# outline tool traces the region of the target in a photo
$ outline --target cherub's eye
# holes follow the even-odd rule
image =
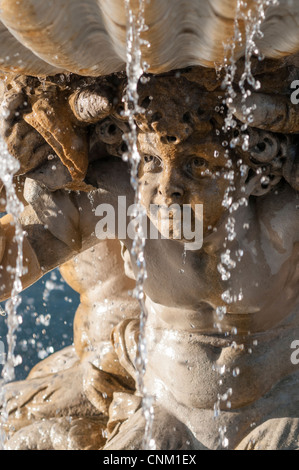
[[[146,154],[144,155],[143,156],[143,168],[145,172],[151,172],[160,171],[162,166],[162,163],[159,157],[151,155]]]
[[[207,167],[206,162],[203,158],[199,157],[196,157],[192,159],[191,162],[192,167],[196,169],[203,169]]]
[[[206,160],[204,158],[195,156],[191,158],[190,159],[187,165],[187,172],[193,176],[201,176],[202,172],[206,170],[208,165]]]

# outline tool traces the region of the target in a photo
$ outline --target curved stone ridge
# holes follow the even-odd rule
[[[98,76],[110,74],[125,68],[126,54],[126,21],[125,4],[123,0],[52,0],[48,3],[37,0],[0,0],[1,69],[5,71],[12,71],[38,76],[51,75],[61,72],[70,72],[85,76]],[[216,63],[222,62],[224,52],[223,43],[231,39],[234,34],[234,24],[237,5],[237,0],[151,0],[145,7],[145,22],[149,29],[144,34],[144,38],[152,44],[150,48],[144,47],[143,56],[149,65],[151,73],[159,73],[192,65],[212,66]],[[268,7],[263,27],[264,37],[258,45],[261,53],[267,57],[276,58],[297,52],[299,45],[298,29],[299,15],[299,3],[280,0],[278,7]],[[137,9],[140,1],[132,0],[131,5]],[[235,56],[243,56],[244,50],[240,47]],[[250,9],[256,4],[251,0],[246,3]],[[240,21],[239,27],[244,30],[244,25]]]

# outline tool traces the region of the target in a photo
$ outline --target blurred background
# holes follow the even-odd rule
[[[68,286],[61,276],[60,271],[57,269],[45,275],[40,281],[39,281],[21,294],[22,302],[18,309],[18,313],[21,323],[17,331],[16,338],[16,345],[15,354],[17,365],[15,369],[16,380],[24,380],[33,366],[53,353],[73,343],[73,322],[75,313],[80,301],[79,295]],[[5,301],[0,304],[0,341],[3,341],[6,351],[7,347],[6,339],[7,331],[5,311]],[[0,363],[0,374],[2,371],[2,366]]]

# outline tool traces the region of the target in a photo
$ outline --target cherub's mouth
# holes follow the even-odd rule
[[[177,204],[168,206],[164,205],[155,204],[151,204],[148,210],[148,212],[151,217],[155,217],[160,219],[163,220],[172,220],[177,219],[182,217],[183,211],[183,207]]]

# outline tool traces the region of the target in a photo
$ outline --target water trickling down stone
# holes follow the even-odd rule
[[[131,166],[131,183],[135,191],[135,212],[133,216],[136,222],[136,233],[131,253],[138,269],[136,280],[136,286],[133,292],[134,297],[138,300],[141,309],[140,322],[140,332],[138,350],[138,356],[136,361],[137,373],[137,382],[138,390],[143,398],[143,412],[146,422],[146,426],[143,447],[146,451],[155,449],[155,443],[151,436],[154,416],[153,409],[153,397],[148,395],[144,381],[144,376],[147,364],[147,352],[146,329],[147,315],[144,303],[144,295],[143,286],[147,275],[144,256],[145,242],[145,234],[143,232],[143,220],[146,216],[146,212],[140,202],[140,194],[138,180],[138,168],[140,161],[140,155],[138,150],[137,129],[135,118],[136,114],[144,112],[138,103],[139,98],[137,89],[139,81],[145,78],[143,76],[147,69],[147,65],[142,59],[141,47],[150,45],[141,38],[141,34],[147,29],[144,18],[145,0],[139,0],[139,7],[137,13],[133,9],[131,0],[125,0],[127,19],[127,78],[128,80],[126,94],[124,97],[125,109],[124,114],[128,119],[130,130],[124,137],[128,150],[124,158],[129,159]]]
[[[263,37],[261,29],[265,16],[266,7],[279,5],[278,0],[255,0],[253,6],[249,9],[246,1],[238,0],[235,18],[234,36],[225,46],[225,58],[222,66],[217,65],[216,70],[218,75],[223,68],[226,74],[222,85],[226,92],[226,97],[223,103],[227,108],[227,113],[222,131],[226,134],[236,128],[237,122],[234,117],[235,109],[234,104],[237,94],[241,94],[242,110],[244,123],[239,134],[228,142],[226,138],[223,142],[223,147],[233,149],[238,145],[242,146],[243,151],[247,151],[249,147],[249,136],[246,131],[252,120],[252,113],[255,109],[246,105],[247,98],[252,94],[251,89],[257,91],[261,86],[260,82],[255,79],[252,73],[252,57],[255,55],[262,59],[256,44],[257,40]],[[225,251],[221,255],[221,261],[218,265],[218,270],[221,276],[222,281],[228,281],[233,276],[232,272],[243,258],[243,249],[235,252],[236,260],[231,258],[231,250],[227,249],[227,244],[234,241],[237,237],[234,217],[229,217],[226,226],[227,237],[224,242]],[[235,171],[231,170],[223,175],[228,182],[222,204],[231,213],[236,211],[242,206],[248,203],[244,197],[234,202],[235,184]],[[244,58],[244,70],[238,84],[239,89],[236,91],[234,83],[237,70],[236,52],[239,45],[245,49]],[[243,297],[243,292],[233,293],[230,288],[222,292],[222,300],[227,305],[241,301]],[[219,322],[214,325],[219,332],[223,333],[221,323],[226,313],[226,307],[219,307],[216,311]],[[219,427],[220,443],[223,448],[228,447],[229,443],[225,435],[227,429]],[[238,163],[241,176],[247,175],[247,166],[240,159]],[[220,399],[215,404],[215,418],[220,416]],[[240,21],[245,25],[245,36],[241,33]],[[235,378],[241,373],[237,367],[232,374]],[[228,150],[226,150],[228,161],[227,169],[231,168]],[[233,328],[235,336],[238,329]],[[246,229],[250,225],[246,223]]]
[[[22,322],[22,318],[18,315],[17,310],[21,302],[20,292],[22,291],[22,286],[21,279],[23,272],[23,241],[24,235],[22,227],[18,220],[23,210],[23,205],[19,200],[16,194],[13,178],[16,173],[19,169],[19,162],[10,155],[4,141],[0,138],[0,179],[5,187],[6,197],[6,212],[12,215],[15,228],[15,232],[14,241],[17,245],[17,254],[16,265],[9,268],[14,280],[10,299],[5,303],[6,321],[8,330],[7,337],[7,349],[6,358],[2,372],[2,379],[0,383],[0,404],[2,407],[0,429],[0,448],[4,447],[6,436],[4,431],[4,427],[8,419],[7,406],[3,389],[4,384],[14,380],[15,376],[15,368],[20,362],[20,357],[15,357],[14,353],[16,344],[16,331],[18,327]]]

